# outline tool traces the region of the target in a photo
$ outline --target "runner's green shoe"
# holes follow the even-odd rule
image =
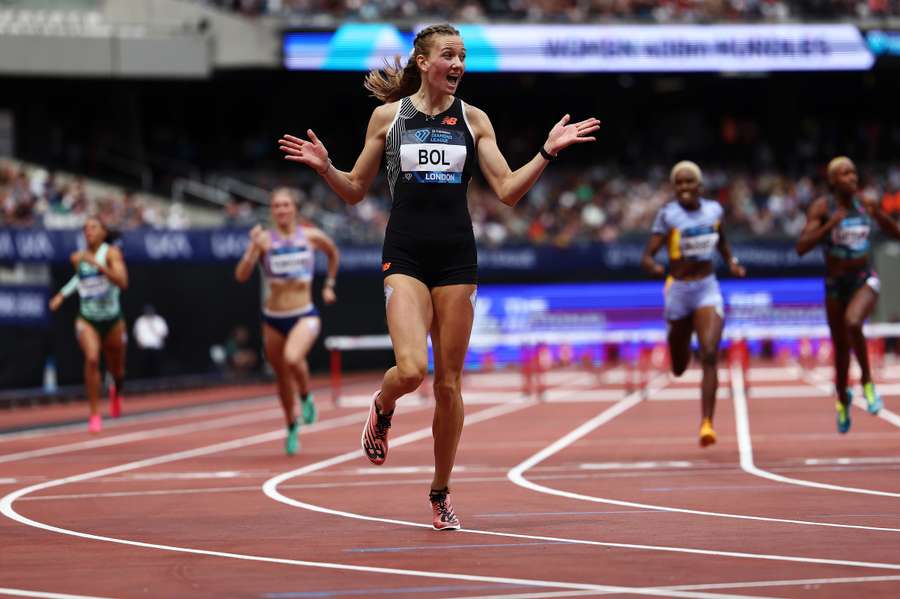
[[[296,454],[299,449],[299,421],[295,420],[292,424],[288,426],[285,446],[286,454],[290,456]]]
[[[314,423],[317,419],[317,410],[311,393],[307,393],[301,400],[303,422],[308,425]]]
[[[836,418],[837,429],[839,433],[844,434],[849,431],[851,424],[850,409],[852,402],[852,392],[847,389],[847,403],[845,404],[839,401],[835,404],[837,412],[837,420]]]
[[[867,409],[870,414],[877,415],[884,405],[881,397],[876,390],[873,383],[869,382],[863,386],[864,394],[867,404]]]

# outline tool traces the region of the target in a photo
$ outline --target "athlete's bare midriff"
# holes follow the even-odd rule
[[[265,302],[265,308],[270,311],[281,312],[289,311],[304,307],[312,303],[312,286],[310,282],[295,280],[281,280],[273,279],[268,281],[269,292]]]
[[[713,262],[709,261],[693,261],[676,259],[671,261],[670,266],[670,274],[675,280],[688,281],[699,280],[705,278],[714,272]]]

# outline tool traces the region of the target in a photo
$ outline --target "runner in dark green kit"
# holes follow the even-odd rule
[[[876,202],[858,196],[858,178],[856,166],[849,158],[842,156],[833,159],[827,167],[827,177],[834,193],[818,198],[810,204],[807,214],[807,222],[796,245],[797,252],[802,255],[820,244],[824,245],[826,270],[825,287],[825,307],[834,350],[835,384],[837,395],[837,429],[839,433],[847,433],[851,425],[850,406],[852,402],[852,392],[848,387],[848,376],[851,346],[860,365],[864,395],[869,413],[876,414],[881,410],[883,403],[873,384],[863,325],[874,309],[880,290],[880,280],[870,264],[871,245],[869,238],[873,219],[884,232],[900,240],[900,227],[879,209]]]
[[[128,287],[128,275],[120,249],[106,242],[108,231],[97,217],[88,217],[83,229],[87,249],[71,254],[71,261],[76,271],[73,277],[50,301],[51,310],[56,311],[67,297],[77,290],[80,300],[80,308],[75,327],[76,336],[84,354],[84,372],[86,392],[90,405],[89,431],[98,434],[103,426],[99,410],[100,376],[100,350],[104,352],[107,368],[114,380],[114,385],[110,389],[110,415],[117,418],[120,414],[124,388],[125,353],[127,336],[119,299],[120,291]]]

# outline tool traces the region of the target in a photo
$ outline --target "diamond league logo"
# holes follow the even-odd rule
[[[430,134],[430,129],[420,129],[415,132],[416,139],[420,142],[425,142],[428,138]]]

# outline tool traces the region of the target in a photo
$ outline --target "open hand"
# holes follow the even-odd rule
[[[589,135],[599,129],[600,121],[594,117],[573,124],[569,124],[571,116],[567,114],[551,129],[544,147],[551,154],[555,155],[560,151],[573,144],[596,141],[596,137]]]
[[[312,130],[308,128],[307,133],[309,141],[287,134],[279,140],[279,148],[285,155],[284,159],[307,165],[322,176],[329,165],[328,151]]]

